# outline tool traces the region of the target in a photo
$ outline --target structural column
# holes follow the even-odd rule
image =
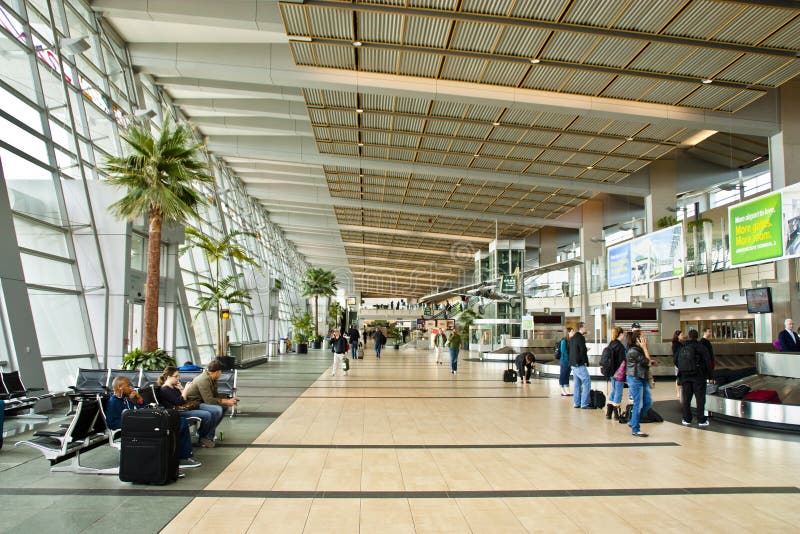
[[[769,157],[773,190],[791,185],[800,181],[800,82],[793,81],[779,87],[779,110],[780,132],[769,138]],[[783,327],[784,318],[789,317],[800,319],[800,299],[798,292],[796,259],[776,261],[777,286],[773,292],[774,315],[770,325],[762,324],[757,326],[757,333],[764,339],[774,339]],[[772,333],[768,338],[765,334],[768,326]]]
[[[582,204],[582,225],[579,232],[581,255],[583,259],[583,264],[580,268],[581,289],[580,308],[581,321],[585,322],[587,326],[587,338],[594,339],[595,324],[594,317],[590,314],[589,299],[590,286],[589,288],[591,260],[603,254],[602,234],[603,224],[603,202],[595,200],[590,200]]]

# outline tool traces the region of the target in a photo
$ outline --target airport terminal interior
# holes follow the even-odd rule
[[[0,0],[0,422],[0,532],[496,533],[501,532],[789,532],[800,527],[800,68],[800,2],[786,0]],[[132,424],[146,415],[176,417],[160,408],[124,411],[119,432],[112,412],[124,395],[162,404],[169,384],[203,396],[189,411],[216,414],[214,403],[229,405],[215,430],[181,413],[180,436],[192,449],[176,451],[174,431],[163,432],[166,484],[138,480],[161,455],[142,456]],[[606,349],[619,331],[634,340],[625,366],[610,370]],[[586,360],[560,345],[569,328],[586,340]],[[691,371],[675,377],[687,353],[701,370],[690,405]],[[637,339],[645,339],[650,365],[639,378]],[[711,351],[706,365],[691,341],[694,332]],[[652,393],[652,410],[640,413],[643,391]]]

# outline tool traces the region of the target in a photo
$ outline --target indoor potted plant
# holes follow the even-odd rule
[[[309,313],[307,312],[301,315],[294,315],[290,320],[294,329],[293,340],[297,346],[297,354],[303,354],[308,352],[308,342],[312,329],[312,323],[313,319]]]
[[[387,338],[388,338],[393,340],[393,345],[395,349],[399,349],[402,338],[402,332],[400,328],[395,325],[390,329],[387,334]]]

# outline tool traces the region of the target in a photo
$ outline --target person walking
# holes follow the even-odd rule
[[[588,370],[588,349],[586,345],[585,336],[587,329],[584,322],[577,323],[577,329],[570,341],[568,346],[569,356],[569,360],[575,382],[573,403],[575,408],[590,409],[590,402],[591,380]]]
[[[436,359],[436,364],[438,365],[442,364],[440,355],[442,351],[446,348],[447,342],[447,338],[446,334],[444,330],[437,330],[434,339],[434,347]]]
[[[687,426],[691,425],[692,420],[691,403],[692,396],[694,395],[696,402],[698,426],[703,427],[710,426],[705,411],[706,389],[706,381],[711,378],[711,357],[704,345],[698,342],[699,335],[697,330],[691,329],[688,334],[688,341],[680,348],[675,357],[675,364],[678,369],[678,374],[681,385],[682,409],[682,425]]]
[[[456,330],[453,330],[448,340],[447,345],[449,349],[450,358],[451,366],[451,373],[456,375],[457,371],[458,356],[462,341],[461,337]]]
[[[628,424],[631,428],[633,437],[648,437],[648,434],[640,431],[640,424],[641,416],[647,413],[652,405],[652,400],[649,379],[652,361],[647,346],[646,338],[641,331],[631,331],[632,345],[629,349],[626,356],[626,377],[633,403],[630,420]]]
[[[569,357],[569,341],[572,337],[574,333],[574,329],[570,326],[566,331],[566,335],[561,340],[559,344],[560,362],[559,384],[561,389],[561,396],[571,396],[572,394],[569,390],[569,378],[571,371]]]
[[[337,369],[341,368],[344,362],[345,367],[343,372],[346,376],[350,365],[345,355],[347,351],[347,342],[341,335],[338,329],[334,329],[332,333],[331,342],[331,348],[333,352],[333,365],[331,373],[331,376],[336,376],[337,372]]]
[[[376,354],[376,356],[379,360],[380,358],[382,346],[386,343],[386,338],[381,329],[377,328],[372,335],[374,343],[374,347]]]
[[[357,359],[357,352],[360,338],[360,334],[358,330],[355,325],[352,325],[348,331],[347,335],[348,339],[351,349],[351,359]]]
[[[625,361],[626,349],[623,343],[625,332],[621,327],[613,327],[611,336],[612,340],[609,344],[609,348],[611,351],[611,373],[610,377],[611,387],[611,391],[606,409],[606,418],[619,420],[621,413],[621,409],[625,377],[623,373],[618,380],[616,372]]]

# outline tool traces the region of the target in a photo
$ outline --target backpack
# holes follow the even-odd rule
[[[559,359],[561,358],[561,353],[560,348],[561,340],[558,340],[554,346],[553,351],[554,358],[558,360]]]
[[[686,343],[679,349],[675,362],[679,372],[683,375],[690,375],[697,374],[699,370],[699,366],[698,357],[694,343]]]
[[[602,376],[606,377],[610,377],[614,373],[615,369],[612,369],[613,363],[612,352],[610,344],[603,349],[600,360],[600,369]]]
[[[590,390],[590,396],[589,407],[596,409],[601,409],[606,407],[606,398],[603,392],[596,390]]]

